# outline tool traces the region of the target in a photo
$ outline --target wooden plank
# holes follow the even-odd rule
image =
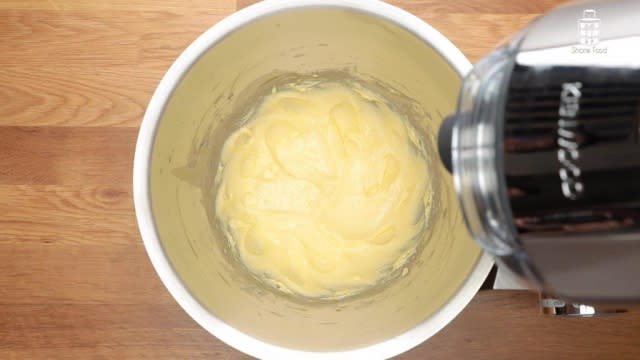
[[[37,66],[53,64],[64,65],[91,65],[94,69],[107,65],[136,65],[143,71],[149,62],[172,61],[195,38],[230,12],[227,8],[216,11],[201,12],[189,11],[184,12],[160,11],[102,11],[9,10],[0,12],[0,27],[2,31],[3,40],[0,44],[0,63],[7,65],[30,65]]]
[[[174,360],[178,359],[199,360],[229,360],[252,359],[240,352],[234,352],[227,346],[217,341],[213,342],[219,345],[213,350],[195,350],[193,346],[181,345],[175,345],[175,342],[162,343],[151,345],[147,344],[139,346],[123,346],[122,344],[105,346],[73,347],[59,348],[6,350],[0,349],[0,355],[3,359],[12,360],[38,359],[49,360],[82,359],[100,360],[123,359],[148,360]]]
[[[137,128],[121,128],[107,127],[99,128],[23,127],[0,127],[0,184],[28,185],[35,184],[41,185],[64,184],[129,184],[132,180],[132,164]]]
[[[244,359],[248,357],[229,349],[202,330],[173,304],[159,305],[136,304],[124,305],[83,305],[53,304],[27,305],[17,304],[0,306],[0,358],[24,356],[42,358],[68,358],[84,358],[88,354],[100,354],[102,358],[138,358],[148,356],[165,359],[180,355],[187,359],[211,357],[229,359]],[[540,315],[537,310],[536,294],[522,291],[484,291],[448,326],[434,337],[408,353],[401,355],[398,359],[585,359],[635,359],[640,351],[640,344],[637,340],[640,314],[630,313],[604,318],[559,318]]]
[[[48,244],[24,242],[18,244],[14,242],[0,242],[0,308],[12,304],[165,304],[175,303],[156,275],[139,239],[132,236],[129,243],[123,245],[118,240],[114,245],[109,236],[93,235],[87,227],[87,240],[93,240],[91,244],[79,245],[52,242]],[[77,308],[79,317],[82,309]],[[161,312],[156,316],[163,316]]]
[[[122,245],[139,240],[133,212],[131,186],[127,183],[120,185],[96,186],[78,185],[56,186],[0,185],[0,215],[0,243],[5,244],[14,243],[18,245],[26,243],[36,244],[95,245],[96,239],[101,238],[101,246]]]
[[[29,358],[52,359],[140,359],[144,358],[153,359],[242,359],[247,357],[237,352],[230,352],[227,346],[213,338],[190,319],[174,304],[162,305],[72,305],[63,304],[59,305],[10,305],[0,307],[0,359],[22,359]]]
[[[174,341],[169,341],[162,343],[147,344],[136,346],[125,346],[121,344],[103,346],[98,344],[85,347],[75,347],[32,349],[0,349],[0,358],[8,360],[41,359],[46,360],[86,359],[97,360],[126,359],[143,360],[174,360],[178,359],[199,360],[230,360],[253,359],[243,354],[235,351],[217,340],[210,340],[209,343],[218,345],[211,351],[205,346],[200,346],[203,350],[198,350],[193,346],[178,344]]]
[[[3,0],[0,4],[0,10],[4,9],[27,10],[55,10],[59,11],[76,10],[124,10],[138,12],[159,10],[163,11],[168,10],[176,10],[182,12],[194,10],[195,11],[215,11],[220,10],[230,12],[234,11],[236,8],[235,0],[189,0],[188,4],[185,4],[184,0],[165,0],[161,1],[141,0],[104,0],[100,1],[90,0],[31,0],[27,1],[21,0]]]
[[[89,6],[99,2],[61,2],[58,6],[73,5],[69,10],[5,10],[12,4],[0,3],[0,65],[0,125],[29,126],[139,126],[146,105],[159,80],[178,55],[200,34],[232,11],[227,5],[201,9],[196,8],[154,7],[145,11],[131,7],[136,11],[113,10],[102,12]]]
[[[151,68],[129,65],[106,65],[97,68],[92,64],[74,65],[61,63],[38,66],[33,64],[7,66],[0,68],[0,126],[91,126],[138,127],[149,99],[161,77],[164,70],[159,71]],[[169,66],[170,62],[168,59],[157,66]],[[123,86],[122,81],[123,77],[128,79],[127,85]]]
[[[131,184],[123,183],[119,185],[0,185],[0,272],[0,304],[83,303],[148,303],[172,303],[170,297],[155,274],[147,257],[137,231],[131,198]]]

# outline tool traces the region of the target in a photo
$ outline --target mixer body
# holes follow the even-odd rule
[[[536,20],[479,62],[465,79],[459,96],[457,112],[446,119],[440,134],[440,150],[445,163],[452,171],[467,225],[474,238],[511,270],[534,283],[538,288],[558,298],[584,302],[640,302],[640,191],[640,30],[633,18],[640,13],[640,2],[623,0],[583,2],[560,7]]]

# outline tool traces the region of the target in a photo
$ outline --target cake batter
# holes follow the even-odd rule
[[[338,298],[354,294],[388,279],[393,270],[399,269],[414,252],[428,215],[431,191],[424,152],[412,127],[377,94],[356,83],[314,81],[288,87],[272,93],[248,116],[244,125],[230,136],[224,145],[217,181],[216,208],[217,216],[226,229],[228,239],[240,260],[258,279],[285,292],[309,297]]]

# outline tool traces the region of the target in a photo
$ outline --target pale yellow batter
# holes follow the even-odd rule
[[[431,191],[424,154],[414,131],[403,117],[391,109],[380,96],[358,85],[335,82],[316,82],[293,86],[274,92],[251,114],[244,126],[236,131],[225,143],[220,168],[216,204],[217,215],[228,231],[228,237],[242,262],[260,279],[287,292],[310,297],[337,298],[354,294],[387,279],[392,271],[401,267],[414,252],[428,213]]]

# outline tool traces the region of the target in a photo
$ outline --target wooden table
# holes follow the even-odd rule
[[[147,259],[136,227],[131,198],[131,174],[134,143],[144,108],[161,76],[178,54],[202,31],[248,2],[231,0],[1,0],[0,5],[0,359],[240,359],[246,357],[209,335],[185,314],[164,289]],[[399,359],[640,359],[640,315],[633,313],[601,319],[560,319],[538,315],[535,294],[523,292],[481,291],[466,310],[439,334]],[[398,0],[393,3],[416,14],[444,33],[474,62],[499,41],[560,1],[552,0],[484,1]]]

